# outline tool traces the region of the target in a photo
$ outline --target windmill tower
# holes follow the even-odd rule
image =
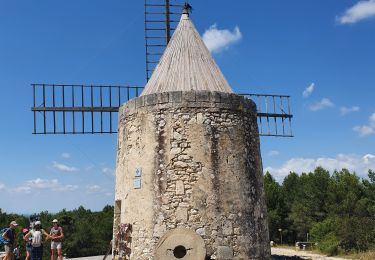
[[[122,106],[119,113],[119,126],[116,177],[116,209],[120,213],[115,220],[115,225],[119,223],[129,223],[133,225],[131,253],[131,259],[195,259],[268,259],[270,255],[259,141],[257,126],[257,116],[255,103],[234,93],[208,51],[190,19],[185,7],[180,22],[159,63],[140,96],[131,100]]]
[[[118,133],[114,234],[118,233],[117,227],[124,222],[132,224],[131,243],[129,247],[132,259],[268,259],[270,255],[263,186],[262,166],[260,152],[259,136],[292,136],[290,124],[289,96],[256,94],[235,94],[211,56],[189,18],[189,12],[186,6],[174,34],[173,8],[179,7],[166,0],[161,4],[145,3],[146,59],[146,73],[148,82],[145,88],[129,86],[102,86],[33,84],[34,134],[73,134]],[[151,15],[165,15],[165,19],[147,18]],[[161,22],[164,27],[150,26]],[[149,10],[149,8],[160,8],[164,11]],[[115,127],[117,113],[119,124]],[[165,42],[155,43],[157,39]]]

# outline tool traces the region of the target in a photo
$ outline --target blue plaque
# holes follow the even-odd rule
[[[136,189],[140,189],[141,187],[141,179],[139,178],[135,178],[133,181],[133,188]]]
[[[141,167],[136,167],[135,169],[135,173],[134,177],[141,177],[142,172]]]

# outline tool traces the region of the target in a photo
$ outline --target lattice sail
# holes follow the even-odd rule
[[[145,0],[144,4],[145,8],[144,14],[145,16],[145,39],[146,61],[146,80],[149,80],[165,49],[170,40],[179,20],[184,5],[178,0]]]
[[[291,113],[290,104],[290,96],[282,95],[253,94],[239,94],[251,99],[256,103],[257,109],[258,127],[259,131],[259,135],[264,136],[272,136],[289,137],[293,137],[291,120],[293,116]]]
[[[143,88],[132,86],[104,86],[82,85],[67,85],[45,84],[32,84],[33,92],[33,105],[32,109],[34,116],[34,134],[85,134],[108,133],[117,133],[117,115],[119,108],[122,104],[130,99],[139,95]]]
[[[117,133],[117,114],[121,105],[131,99],[139,96],[144,87],[130,86],[110,86],[76,85],[38,84],[32,84],[33,92],[33,106],[31,109],[34,115],[34,125],[33,134],[76,134]],[[260,136],[268,136],[293,137],[292,133],[291,120],[293,116],[290,111],[290,96],[278,95],[250,94],[240,94],[254,101],[257,106],[258,127]]]

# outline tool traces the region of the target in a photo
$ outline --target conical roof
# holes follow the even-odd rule
[[[215,91],[229,93],[234,93],[220,70],[190,19],[188,14],[184,13],[166,49],[150,79],[146,85],[141,95],[146,95],[156,93],[175,91],[189,91],[196,90]]]

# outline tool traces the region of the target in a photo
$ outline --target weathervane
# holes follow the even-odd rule
[[[192,11],[193,9],[191,5],[187,2],[186,1],[184,5],[183,12],[181,13],[189,15]]]

